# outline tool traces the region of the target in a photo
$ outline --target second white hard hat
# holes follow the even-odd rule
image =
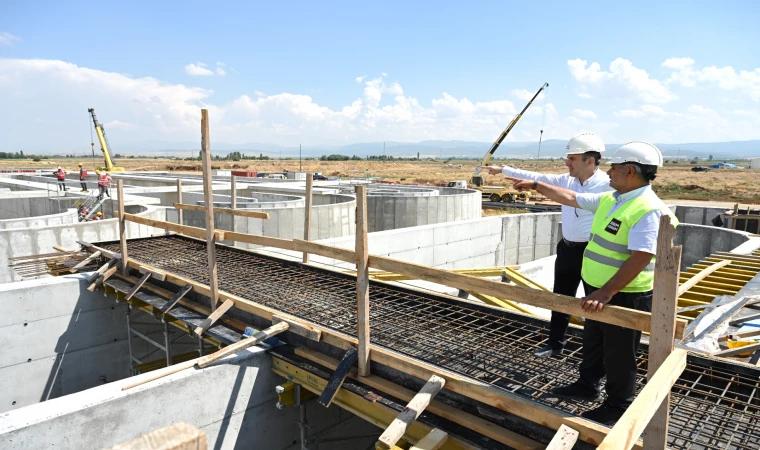
[[[605,152],[605,145],[601,138],[590,132],[584,132],[570,139],[566,147],[566,154],[580,154],[588,152]]]
[[[641,141],[634,141],[626,144],[619,148],[612,156],[610,162],[612,164],[620,164],[628,162],[633,162],[645,165],[651,165],[661,167],[663,164],[663,157],[661,151],[654,145],[650,143]]]

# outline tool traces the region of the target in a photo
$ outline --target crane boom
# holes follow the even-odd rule
[[[544,83],[526,105],[521,112],[517,114],[502,132],[486,153],[477,167],[471,180],[471,184],[477,186],[483,186],[483,179],[480,175],[481,168],[489,163],[495,152],[523,115],[542,91],[550,85],[548,83]]]
[[[91,115],[101,148],[104,155],[105,167],[99,169],[111,172],[112,171],[124,171],[124,168],[115,166],[110,153],[110,146],[108,143],[103,126],[103,125],[98,122],[93,108],[89,108],[88,111]]]

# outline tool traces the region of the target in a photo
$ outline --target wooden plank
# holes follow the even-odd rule
[[[614,450],[629,449],[633,447],[638,437],[645,428],[650,429],[647,425],[669,396],[672,387],[686,367],[687,352],[682,349],[675,349],[667,358],[654,375],[650,379],[636,398],[605,438],[598,448],[602,450]],[[644,449],[656,443],[652,442],[652,437],[648,432],[644,437]],[[660,445],[659,450],[666,448]]]
[[[436,400],[433,400],[427,408],[432,413],[470,429],[487,437],[510,447],[522,449],[544,449],[544,445],[540,443],[483,419]],[[382,392],[407,402],[413,398],[416,392],[398,385],[383,378],[373,375],[360,378],[356,370],[352,368],[349,373],[350,377]],[[296,354],[331,370],[336,370],[339,361],[312,350],[300,347],[295,350]]]
[[[678,283],[680,268],[682,246],[673,246],[673,240],[676,235],[676,230],[671,221],[671,217],[665,213],[660,219],[658,234],[652,303],[651,325],[649,345],[648,364],[648,371],[647,375],[650,382],[659,368],[673,351],[675,335]],[[653,418],[646,427],[644,449],[664,449],[667,445],[667,438],[670,398],[668,389],[661,406],[654,414]],[[639,433],[632,437],[632,442],[638,439]]]
[[[447,441],[448,437],[448,433],[442,430],[436,428],[431,431],[422,439],[412,446],[410,450],[437,450]]]
[[[183,197],[182,190],[182,180],[183,179],[179,178],[176,180],[177,190],[177,203],[181,203],[183,202],[182,197]],[[180,225],[184,225],[183,216],[183,212],[181,209],[177,209],[178,215],[178,224]]]
[[[206,235],[208,262],[208,272],[211,308],[214,311],[219,300],[218,277],[218,273],[216,249],[216,240],[214,219],[213,186],[211,174],[211,161],[210,138],[208,109],[201,109],[201,149],[203,177],[203,184],[205,215]]]
[[[140,279],[133,287],[125,296],[125,301],[129,301],[139,290],[151,276],[151,272],[147,272],[149,273],[144,274]]]
[[[150,274],[152,278],[156,279],[158,281],[165,281],[166,276],[165,272],[162,271],[152,270],[144,266],[140,266],[138,270],[140,273],[145,274]]]
[[[81,245],[89,251],[91,252],[100,251],[103,256],[117,260],[121,259],[121,254],[116,252],[112,252],[102,248],[97,247],[90,243],[85,241],[76,241]]]
[[[398,353],[392,350],[378,346],[372,346],[370,356],[373,361],[404,372],[419,379],[428,379],[433,373],[447,380],[447,389],[507,412],[557,430],[563,423],[580,432],[580,437],[583,441],[593,444],[599,444],[607,433],[608,429],[602,425],[576,417],[511,393],[505,390],[461,375]],[[236,308],[270,321],[274,315],[279,315],[295,322],[321,330],[323,342],[345,350],[350,346],[359,345],[356,338],[281,312],[247,299],[221,291],[220,298],[234,300]],[[178,285],[190,284],[197,293],[208,296],[208,287],[177,274],[167,273],[167,282]],[[130,260],[129,265],[136,268],[144,264]],[[642,445],[638,444],[636,448],[640,449]]]
[[[443,270],[397,260],[381,256],[369,255],[369,267],[396,273],[408,275],[414,279],[425,280],[471,292],[476,292],[572,315],[646,332],[650,331],[650,313],[609,305],[599,312],[586,312],[581,308],[577,298],[507,284]],[[354,251],[314,242],[308,242],[295,239],[295,251],[303,251],[348,262],[355,263],[357,255]],[[676,338],[682,337],[687,321],[679,318],[676,323]]]
[[[264,212],[241,209],[221,208],[215,207],[213,212],[215,213],[228,215],[242,217],[246,217],[264,219],[269,219],[270,215]],[[198,205],[175,203],[172,205],[179,210],[189,210],[206,212],[207,210],[204,205]]]
[[[91,283],[95,281],[100,276],[105,273],[108,268],[118,260],[112,258],[104,264],[96,271],[91,274],[88,278],[87,281]]]
[[[352,346],[346,352],[330,378],[327,385],[318,399],[319,404],[325,407],[329,407],[334,397],[338,390],[342,385],[350,370],[355,361],[357,360],[358,352],[356,348]]]
[[[306,192],[304,214],[304,241],[309,241],[310,239],[311,218],[312,200],[312,196],[313,174],[307,174],[306,179]],[[303,253],[302,262],[305,264],[309,262],[309,254],[305,252]]]
[[[193,237],[206,240],[207,238],[207,230],[202,228],[193,227],[184,225],[179,225],[174,223],[142,217],[133,214],[125,213],[124,218],[125,220],[149,226],[176,232]],[[224,240],[224,232],[220,230],[215,230],[214,233],[217,241]]]
[[[77,251],[75,250],[69,250],[57,245],[53,245],[52,248],[58,252],[65,253],[72,253]]]
[[[187,284],[182,288],[166,303],[161,311],[164,315],[168,314],[173,307],[180,302],[181,299],[189,292],[194,288],[189,284]]]
[[[214,310],[207,318],[203,320],[199,326],[195,328],[194,333],[199,336],[206,332],[218,319],[230,309],[235,306],[233,300],[226,300],[222,305]]]
[[[230,209],[232,213],[232,224],[231,231],[236,232],[236,218],[235,218],[237,207],[237,189],[236,176],[231,174],[230,188],[231,192],[231,202]],[[234,242],[232,246],[235,246]]]
[[[360,376],[366,376],[370,374],[370,317],[368,260],[367,211],[366,186],[360,185],[355,187],[356,197],[356,230],[355,234],[356,264],[357,328],[358,344],[358,372]]]
[[[756,350],[760,349],[760,343],[755,343],[757,344],[752,344],[742,347],[725,350],[714,353],[710,356],[722,357],[726,357],[735,356],[743,353],[756,351]]]
[[[730,327],[731,326],[739,326],[744,323],[750,321],[758,319],[760,319],[760,313],[754,313],[756,314],[751,314],[729,322]]]
[[[70,273],[74,273],[91,262],[102,254],[100,251],[96,251],[96,252],[91,254],[86,258],[76,265],[70,269]]]
[[[249,243],[249,244],[273,247],[289,250],[296,250],[295,246],[293,241],[286,239],[263,236],[244,233],[232,232],[224,232],[224,238],[231,241]]]
[[[271,320],[273,325],[283,322],[289,324],[289,332],[305,337],[316,342],[320,342],[322,332],[320,330],[310,326],[300,323],[295,322],[286,318],[279,316],[273,316]]]
[[[87,289],[90,292],[92,292],[105,281],[109,278],[118,270],[118,266],[113,266],[97,278],[96,281],[91,284]]]
[[[401,438],[412,423],[416,420],[446,383],[444,379],[436,375],[432,375],[428,381],[380,436],[375,448],[386,450],[393,448]]]
[[[119,230],[120,252],[123,257],[120,261],[120,266],[122,275],[128,275],[128,270],[127,259],[128,259],[127,246],[126,228],[124,202],[124,191],[123,180],[119,178],[117,181],[117,192],[118,216]]]
[[[692,337],[687,336],[683,341],[683,343],[696,341],[707,335],[724,324],[727,320],[728,321],[740,311],[747,303],[760,297],[760,296],[744,296],[746,297],[741,297],[735,301],[733,305],[709,326],[702,330],[699,334]]]
[[[759,336],[760,334],[760,329],[753,329],[755,330],[750,330],[742,332],[735,333],[728,335],[720,336],[718,339],[719,342],[725,342],[730,338],[734,340],[738,340],[743,338]]]
[[[207,438],[205,433],[194,426],[184,422],[178,422],[169,426],[144,434],[137,438],[116,445],[110,450],[207,450]]]
[[[577,441],[579,433],[566,425],[562,425],[550,442],[546,449],[547,450],[571,450]]]
[[[701,271],[697,274],[688,279],[689,280],[678,287],[677,297],[679,297],[694,286],[701,281],[706,277],[715,271],[731,263],[729,261],[722,261],[712,265],[708,268]]]

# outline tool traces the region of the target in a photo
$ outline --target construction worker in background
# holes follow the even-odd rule
[[[607,172],[615,192],[599,193],[578,193],[536,181],[514,179],[514,187],[519,190],[533,189],[553,200],[569,206],[594,212],[591,239],[585,251],[582,266],[582,276],[587,294],[581,301],[582,308],[589,313],[600,311],[608,304],[651,313],[655,258],[660,217],[664,214],[671,215],[671,223],[677,225],[678,221],[670,210],[656,195],[650,185],[663,161],[662,155],[658,148],[646,142],[631,142],[621,147],[611,158],[611,167]],[[559,397],[576,400],[601,401],[600,387],[602,379],[606,375],[606,399],[601,406],[583,413],[580,416],[612,427],[634,400],[637,366],[635,358],[642,332],[587,319],[584,324],[582,361],[579,368],[580,378],[569,385],[553,388],[551,392]]]
[[[102,200],[104,194],[111,198],[109,188],[112,181],[109,173],[104,171],[95,171],[98,176],[98,183],[99,191],[98,200]]]
[[[65,183],[66,177],[66,173],[62,168],[61,166],[58,166],[56,171],[54,173],[56,176],[58,183],[58,190],[68,191],[67,190]]]
[[[102,212],[98,212],[93,218],[92,220],[97,220],[95,221],[103,220],[103,216]]]
[[[79,178],[82,189],[81,192],[88,192],[86,181],[88,174],[86,167],[84,167],[82,163],[78,163],[79,169]]]
[[[605,146],[601,138],[592,133],[582,133],[569,140],[566,149],[567,153],[565,165],[569,169],[567,174],[544,174],[516,169],[508,166],[502,167],[486,167],[491,175],[502,173],[509,177],[536,181],[571,190],[578,193],[599,193],[611,191],[609,176],[598,168]],[[584,251],[590,238],[593,216],[592,212],[570,206],[563,205],[561,210],[563,239],[557,244],[554,271],[553,292],[569,296],[576,296],[581,281],[581,268]],[[570,315],[554,311],[551,315],[548,343],[534,352],[534,356],[547,357],[560,354],[566,343],[565,335],[570,319]]]

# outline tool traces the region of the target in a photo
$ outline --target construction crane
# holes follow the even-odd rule
[[[98,170],[102,170],[110,172],[121,172],[125,170],[123,167],[118,167],[114,165],[110,152],[111,149],[106,137],[103,125],[98,122],[93,108],[89,108],[88,111],[92,118],[94,125],[101,147],[101,151],[103,152],[105,163],[105,167],[98,168]]]

